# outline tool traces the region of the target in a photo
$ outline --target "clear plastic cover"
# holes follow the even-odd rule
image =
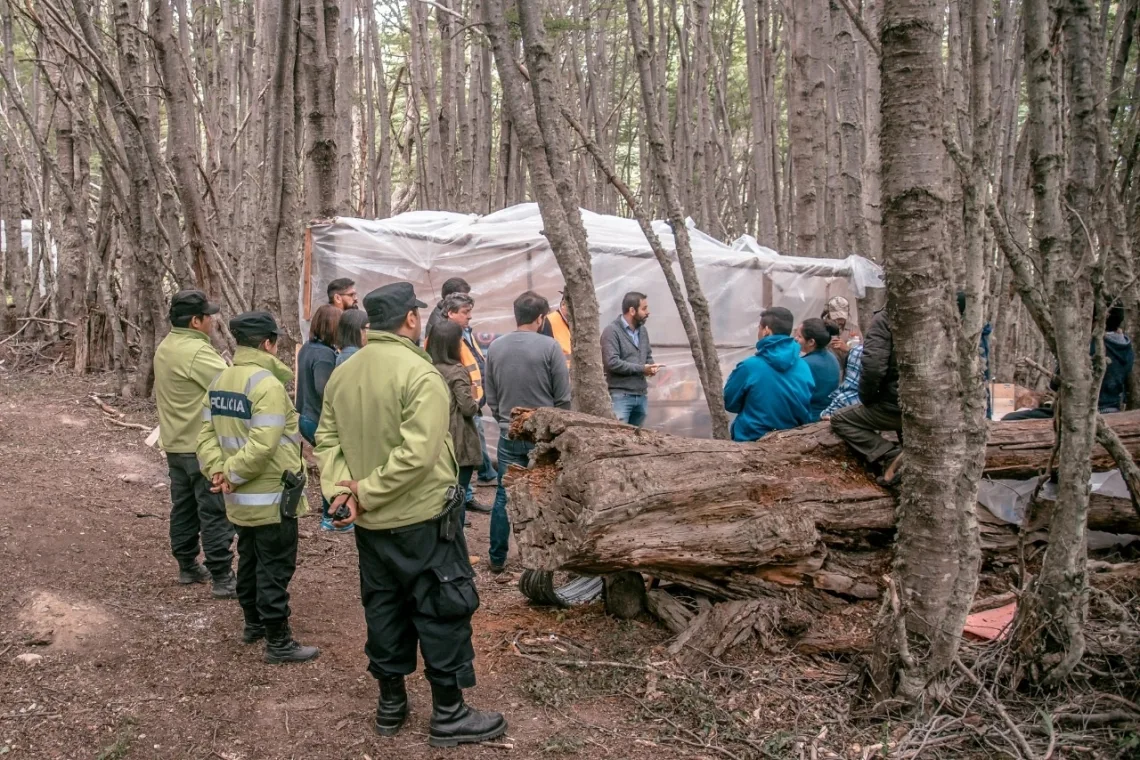
[[[445,212],[413,211],[383,221],[342,218],[311,226],[311,249],[301,285],[302,333],[308,334],[306,302],[314,309],[326,301],[326,285],[335,278],[351,277],[361,295],[394,280],[412,282],[420,299],[435,307],[443,281],[460,275],[471,284],[476,305],[472,327],[483,344],[514,329],[512,302],[523,290],[535,290],[557,305],[564,280],[542,231],[543,222],[536,205],[524,203],[483,217]],[[821,315],[829,298],[842,294],[850,300],[852,323],[858,323],[856,299],[869,287],[882,287],[882,272],[877,265],[856,255],[840,260],[785,257],[745,237],[728,246],[691,227],[693,255],[710,309],[724,376],[754,351],[759,315],[767,306],[785,306],[800,320]],[[656,362],[667,365],[650,383],[650,410],[647,426],[681,435],[707,437],[711,430],[709,415],[681,321],[656,258],[636,221],[581,211],[587,233],[603,326],[619,316],[622,296],[631,289],[648,294],[651,312],[648,328]],[[669,225],[658,220],[653,226],[667,252],[674,252],[674,240]]]

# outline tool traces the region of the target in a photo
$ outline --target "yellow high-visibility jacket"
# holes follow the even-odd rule
[[[440,514],[445,504],[447,487],[457,484],[458,471],[450,432],[450,392],[444,380],[425,352],[408,340],[389,332],[369,331],[367,345],[334,372],[326,388],[314,451],[320,463],[322,492],[330,502],[350,489],[336,484],[342,481],[358,480],[358,526],[367,529],[391,529],[422,522]]]
[[[174,327],[158,346],[154,355],[155,393],[159,417],[161,444],[166,453],[190,454],[195,452],[202,419],[201,408],[209,386],[227,365],[211,344],[207,335],[194,329]]]
[[[281,476],[286,471],[297,473],[302,470],[301,439],[298,428],[298,415],[284,387],[293,377],[292,371],[271,354],[250,347],[238,347],[234,357],[234,366],[223,371],[212,384],[200,413],[203,421],[197,449],[201,471],[208,478],[219,472],[234,486],[233,492],[225,495],[227,518],[237,526],[258,526],[279,523],[282,488]],[[302,514],[307,506],[303,498],[297,514]]]

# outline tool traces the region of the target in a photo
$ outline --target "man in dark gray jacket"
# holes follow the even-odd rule
[[[876,313],[865,339],[859,393],[861,403],[841,410],[831,417],[831,429],[842,439],[870,463],[880,465],[883,473],[878,479],[881,485],[895,486],[901,478],[901,439],[898,443],[885,439],[879,434],[883,431],[892,431],[902,434],[902,414],[899,406],[897,361],[893,347],[893,337],[886,310]]]
[[[602,357],[609,391],[612,399],[615,416],[621,421],[639,427],[643,425],[648,411],[648,387],[647,378],[656,374],[661,366],[653,363],[652,349],[645,324],[650,314],[646,295],[638,292],[629,292],[624,296],[622,304],[622,315],[604,328],[601,338]]]

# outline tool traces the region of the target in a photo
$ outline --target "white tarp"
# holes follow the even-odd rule
[[[556,305],[564,281],[543,233],[542,219],[535,204],[522,204],[483,217],[446,212],[416,211],[383,220],[341,218],[311,226],[311,252],[301,286],[301,313],[306,321],[306,293],[313,310],[326,301],[326,284],[339,277],[352,277],[360,294],[398,279],[412,282],[420,298],[434,307],[444,280],[460,275],[471,284],[476,304],[473,328],[483,343],[514,329],[512,302],[523,290],[536,290]],[[691,227],[694,261],[711,310],[713,327],[725,376],[754,350],[759,315],[766,306],[785,306],[800,320],[820,316],[828,299],[838,294],[850,298],[854,321],[856,300],[869,287],[882,287],[881,270],[874,263],[855,255],[841,260],[784,257],[746,237],[728,246]],[[622,296],[631,289],[648,294],[652,314],[648,324],[656,361],[667,367],[651,381],[649,426],[683,435],[709,436],[709,418],[684,331],[658,262],[636,220],[583,212],[603,326],[619,316]],[[670,227],[658,220],[653,226],[667,252],[675,249]]]

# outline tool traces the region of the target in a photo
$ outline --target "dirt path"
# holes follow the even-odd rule
[[[503,710],[509,721],[508,748],[480,747],[448,752],[429,748],[425,740],[431,699],[421,675],[412,677],[413,714],[401,735],[383,741],[369,730],[377,688],[365,670],[364,633],[353,540],[320,533],[312,516],[302,521],[299,567],[292,585],[296,637],[322,648],[320,660],[303,666],[275,667],[261,663],[261,649],[240,644],[241,614],[236,602],[214,602],[207,586],[179,587],[167,545],[168,490],[163,459],[144,445],[142,432],[109,425],[87,396],[111,388],[68,378],[0,378],[0,719],[0,756],[19,758],[222,758],[370,758],[499,757],[534,758],[555,756],[668,758],[693,755],[646,742],[643,731],[623,731],[631,703],[620,694],[645,678],[601,672],[569,673],[515,657],[510,642],[522,631],[558,633],[598,652],[644,659],[665,634],[652,625],[610,621],[596,604],[564,612],[530,608],[511,583],[498,583],[482,568],[477,579],[483,604],[474,621],[479,686],[469,693],[472,704]],[[485,557],[488,516],[475,514],[469,531],[473,552]],[[127,418],[154,425],[154,412],[141,408]],[[34,667],[14,660],[28,652],[43,657]]]

